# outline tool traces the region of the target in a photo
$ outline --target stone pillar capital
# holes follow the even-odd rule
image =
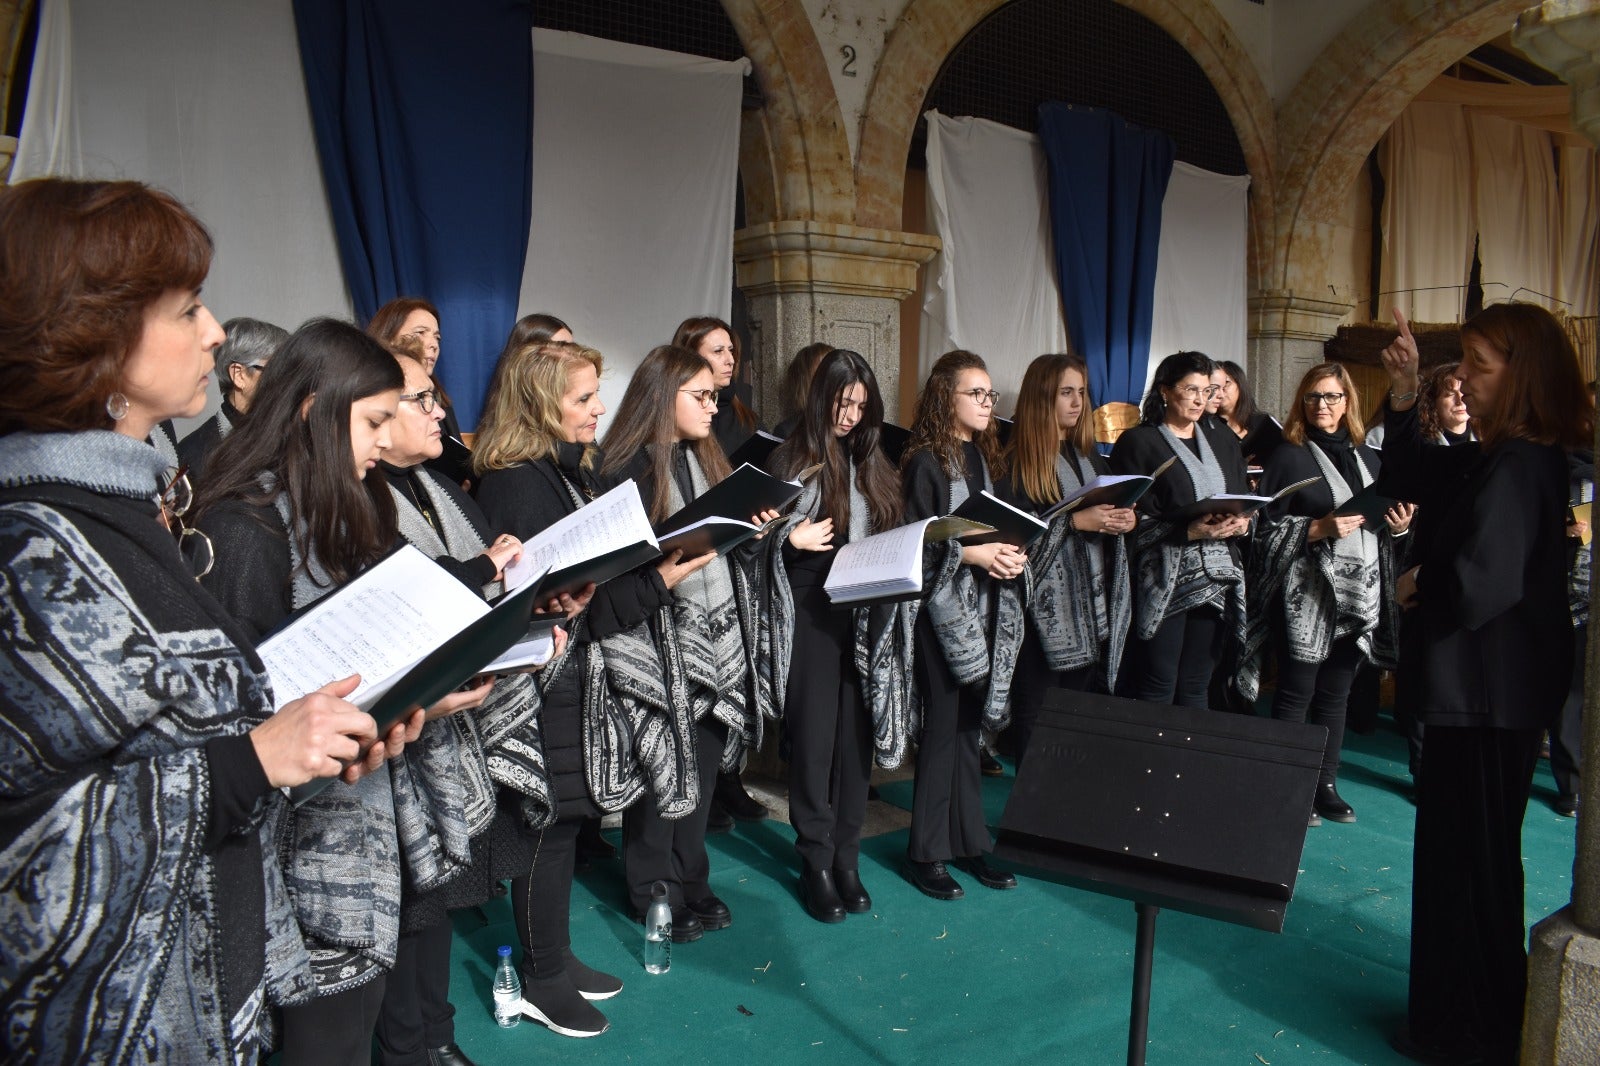
[[[1325,340],[1334,336],[1339,325],[1354,306],[1348,303],[1307,296],[1288,290],[1260,290],[1249,299],[1250,326],[1249,332],[1252,337],[1279,337],[1303,340]]]
[[[1600,5],[1582,0],[1545,0],[1540,5],[1525,10],[1518,16],[1512,35],[1515,44],[1570,85],[1573,93],[1572,116],[1574,126],[1594,143],[1600,146]]]
[[[876,297],[899,302],[917,290],[917,269],[936,255],[941,243],[935,236],[808,220],[784,220],[748,226],[733,235],[737,285],[750,297],[797,293]]]

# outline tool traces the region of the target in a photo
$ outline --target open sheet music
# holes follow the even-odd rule
[[[847,544],[839,549],[823,587],[835,605],[864,603],[917,596],[922,590],[923,544],[928,542],[958,537],[968,533],[989,531],[986,526],[954,516],[940,518],[928,518]]]

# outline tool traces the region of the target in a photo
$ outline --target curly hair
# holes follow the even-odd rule
[[[1441,435],[1443,427],[1438,418],[1437,405],[1442,396],[1450,390],[1449,382],[1454,381],[1459,385],[1459,362],[1450,362],[1438,366],[1427,372],[1420,381],[1416,401],[1420,430],[1425,440],[1432,441]]]
[[[1056,475],[1055,459],[1059,453],[1060,433],[1056,418],[1055,403],[1064,373],[1071,368],[1082,374],[1087,387],[1088,369],[1086,362],[1074,353],[1043,354],[1032,361],[1025,372],[1018,396],[1011,438],[1005,451],[1006,462],[1023,493],[1036,504],[1055,503],[1061,499],[1060,483]],[[1076,425],[1067,437],[1079,454],[1090,454],[1095,450],[1091,399],[1086,391],[1083,409]]]
[[[562,439],[562,402],[573,374],[584,366],[593,366],[597,377],[603,373],[603,356],[595,349],[570,342],[547,341],[528,343],[511,350],[497,365],[474,442],[473,471],[480,476],[490,470],[503,469],[525,462],[534,462],[554,454]],[[586,445],[583,463],[586,469],[595,463],[595,447]]]
[[[209,272],[214,246],[206,228],[170,194],[133,181],[85,182],[46,178],[0,188],[0,435],[20,431],[73,431],[113,427],[105,402],[119,388],[125,363],[143,335],[146,311],[169,291],[197,291]]]
[[[984,359],[972,352],[958,349],[944,354],[936,361],[917,399],[908,443],[901,461],[901,470],[905,469],[913,455],[921,451],[931,451],[947,476],[952,478],[963,477],[962,442],[955,428],[956,389],[962,373],[967,370],[988,371]],[[972,437],[993,479],[1004,477],[1005,467],[995,419],[991,417],[985,429]]]

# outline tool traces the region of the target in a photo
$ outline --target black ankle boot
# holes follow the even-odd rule
[[[1314,809],[1325,820],[1343,823],[1352,823],[1356,821],[1356,816],[1352,807],[1339,796],[1334,781],[1320,783],[1315,794]]]
[[[845,921],[846,909],[835,886],[831,869],[814,870],[807,867],[801,877],[801,892],[803,901],[809,914],[818,921],[830,924]]]
[[[834,883],[841,901],[846,912],[852,914],[869,913],[872,909],[872,900],[861,882],[858,870],[854,868],[843,870],[835,868],[833,872]]]

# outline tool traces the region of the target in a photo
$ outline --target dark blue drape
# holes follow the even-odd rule
[[[1162,203],[1173,165],[1175,148],[1168,135],[1135,127],[1109,111],[1048,102],[1039,107],[1039,132],[1048,165],[1050,214],[1058,283],[1071,342],[1089,365],[1091,394],[1096,405],[1119,400],[1139,404],[1148,361]]]
[[[294,7],[305,81],[344,273],[363,325],[382,304],[398,296],[425,296],[441,310],[442,356],[437,369],[464,430],[474,427],[495,358],[515,320],[530,218],[532,111],[531,5],[525,0],[457,0],[445,6],[433,0],[295,0]]]

